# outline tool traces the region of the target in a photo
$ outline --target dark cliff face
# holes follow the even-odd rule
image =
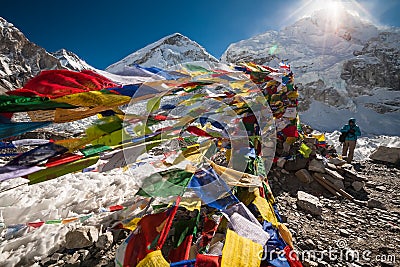
[[[62,67],[59,61],[45,50],[27,39],[22,32],[2,18],[0,18],[0,93],[17,88],[22,87],[27,80],[36,75],[42,70],[47,69],[61,69]]]
[[[400,90],[400,62],[398,44],[400,41],[400,34],[395,32],[382,32],[375,38],[370,39],[364,46],[362,50],[354,52],[355,57],[344,63],[341,78],[344,79],[349,87],[357,86],[361,86],[367,89],[371,89],[375,87],[384,87],[398,91]]]

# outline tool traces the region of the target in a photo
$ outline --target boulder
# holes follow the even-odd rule
[[[371,208],[386,209],[385,205],[379,200],[371,198],[371,199],[368,200],[367,205],[370,209]]]
[[[323,176],[330,182],[336,186],[337,187],[344,190],[345,188],[344,184],[343,179],[339,179],[336,177],[334,177],[330,175],[324,174]]]
[[[321,160],[313,159],[309,164],[308,170],[311,171],[313,171],[321,173],[325,173],[325,168],[324,164]]]
[[[305,169],[302,169],[298,171],[295,173],[295,175],[301,182],[308,184],[312,182],[314,180],[310,173]]]
[[[299,157],[293,160],[287,160],[284,166],[284,169],[288,171],[298,171],[298,170],[306,168],[307,163],[308,165],[309,159],[305,158],[301,158]]]
[[[336,178],[329,175],[325,173],[325,174],[318,173],[314,173],[314,175],[318,178],[324,178],[331,183],[337,187],[337,188],[345,190],[344,189],[344,184],[343,180],[339,179]]]
[[[352,188],[353,187],[355,191],[359,191],[363,189],[365,185],[365,183],[363,182],[358,181],[354,181],[352,184]]]
[[[78,228],[71,231],[66,234],[66,242],[65,247],[68,249],[75,249],[84,248],[93,245],[93,243],[97,241],[99,233],[97,228],[93,226],[83,226],[85,227]]]
[[[333,164],[328,162],[327,167],[332,170],[337,170],[337,169],[336,165]]]
[[[341,174],[348,178],[354,181],[360,181],[360,182],[368,180],[367,179],[367,178],[361,175],[359,175],[356,171],[352,169],[341,168],[337,170],[343,173]]]
[[[112,245],[113,241],[113,234],[110,232],[105,232],[104,234],[100,235],[97,242],[96,243],[96,247],[100,249],[106,249],[110,247]]]
[[[337,158],[329,158],[328,162],[337,166],[339,166],[343,165],[347,163],[345,160]]]
[[[389,163],[396,164],[400,164],[400,148],[394,147],[390,147],[380,146],[370,155],[370,159],[378,161],[388,162]]]
[[[303,191],[298,191],[297,196],[297,206],[311,214],[319,216],[322,214],[322,206],[318,198]]]
[[[336,171],[328,169],[325,169],[327,174],[328,174],[334,178],[340,180],[344,180],[343,176],[341,175]]]

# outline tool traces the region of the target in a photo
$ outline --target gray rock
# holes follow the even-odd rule
[[[80,263],[79,259],[80,255],[79,252],[75,252],[72,256],[72,257],[67,260],[67,263],[71,265],[74,265],[78,263],[78,264]]]
[[[306,267],[318,267],[318,263],[310,260],[311,259],[305,259],[303,262],[303,266]]]
[[[327,165],[328,168],[332,170],[335,170],[336,172],[337,168],[336,165],[333,164],[328,162]]]
[[[96,243],[96,247],[100,249],[106,249],[110,247],[112,245],[113,241],[113,234],[110,232],[105,232],[104,234],[100,235],[97,242]]]
[[[65,247],[68,249],[73,249],[84,248],[93,245],[93,243],[97,241],[98,239],[98,230],[96,227],[92,226],[85,226],[71,231],[66,234],[66,242]]]
[[[297,205],[302,209],[310,213],[311,214],[316,215],[318,216],[322,214],[322,206],[317,197],[314,196],[302,191],[298,191],[297,196]]]
[[[90,256],[90,254],[89,250],[82,249],[77,252],[79,252],[81,256],[81,260],[83,261],[87,260]]]
[[[298,170],[306,168],[306,166],[309,161],[309,159],[303,158],[297,158],[293,160],[287,160],[284,166],[284,169],[288,171],[298,171]]]
[[[341,189],[345,189],[345,187],[343,181],[343,180],[335,178],[337,177],[333,177],[330,175],[324,174],[323,177],[324,177],[330,182],[336,186]]]
[[[365,184],[364,182],[356,181],[355,180],[352,184],[352,188],[353,186],[354,190],[359,191],[364,188]]]
[[[351,235],[352,234],[348,231],[344,229],[340,229],[339,232],[340,236],[346,237],[350,237]]]
[[[63,256],[64,255],[59,253],[55,253],[51,256],[51,260],[53,261],[57,261],[60,260]]]
[[[358,205],[364,207],[368,206],[367,205],[367,201],[362,201],[357,199],[353,199],[353,202]]]
[[[41,260],[40,261],[40,262],[42,265],[50,262],[51,260],[51,258],[49,257],[47,257]],[[49,265],[48,263],[47,265]]]
[[[341,175],[336,171],[328,169],[326,169],[326,173],[333,177],[334,178],[340,180],[344,180],[343,176]]]
[[[312,239],[307,239],[307,241],[306,239],[304,243],[311,249],[314,249],[316,246]]]
[[[371,208],[386,209],[385,205],[380,201],[375,199],[369,199],[367,203],[367,205],[370,209]]]
[[[396,164],[399,164],[400,162],[400,148],[394,147],[390,147],[380,146],[370,155],[370,159],[380,161]]]
[[[347,163],[346,161],[338,158],[330,158],[328,161],[328,162],[337,166],[339,166],[343,165]]]
[[[318,261],[320,267],[329,267],[330,266],[327,262],[323,261]]]
[[[310,183],[314,180],[310,173],[305,169],[302,169],[298,171],[295,174],[295,175],[301,182],[309,184]]]
[[[313,159],[309,164],[308,170],[311,171],[313,171],[321,173],[325,173],[325,167],[322,161],[315,159]]]
[[[378,191],[382,191],[380,192],[385,191],[386,191],[386,187],[384,186],[377,186],[376,189]]]

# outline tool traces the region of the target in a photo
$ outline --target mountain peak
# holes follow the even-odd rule
[[[400,39],[399,28],[381,28],[353,13],[343,10],[319,10],[311,15],[300,19],[291,25],[279,31],[269,31],[246,40],[230,45],[222,56],[221,61],[232,63],[243,61],[251,61],[262,65],[276,66],[283,60],[291,65],[291,69],[296,75],[296,83],[299,89],[301,105],[301,116],[304,121],[314,127],[330,131],[336,129],[331,124],[332,118],[337,118],[360,115],[360,123],[366,133],[375,134],[399,134],[399,130],[390,126],[400,123],[399,116],[400,112],[399,103],[400,96],[399,73],[399,59]]]
[[[51,53],[51,54],[60,61],[61,65],[66,68],[72,70],[79,71],[87,69],[94,69],[94,68],[81,59],[74,53],[63,48],[53,53]]]
[[[106,68],[106,71],[117,74],[124,74],[126,67],[132,66],[136,64],[149,67],[154,66],[163,68],[167,68],[177,64],[194,61],[212,61],[217,62],[218,60],[207,52],[201,45],[187,37],[179,33],[174,33],[164,37],[155,42],[144,47]]]

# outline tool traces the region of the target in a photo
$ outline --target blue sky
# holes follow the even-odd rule
[[[219,0],[186,1],[170,0],[146,0],[142,1],[126,0],[108,0],[86,1],[82,0],[30,1],[11,1],[2,1],[0,12],[0,16],[12,23],[18,28],[32,41],[51,52],[64,48],[75,53],[91,65],[97,68],[102,69],[135,51],[167,35],[177,32],[184,34],[204,47],[213,55],[219,58],[229,44],[255,35],[273,29],[277,30],[294,22],[314,9],[323,7],[328,0],[289,0],[284,1],[254,0],[231,0],[227,1]],[[376,23],[400,27],[400,0],[329,0],[335,2],[356,5],[361,16],[368,17]]]

